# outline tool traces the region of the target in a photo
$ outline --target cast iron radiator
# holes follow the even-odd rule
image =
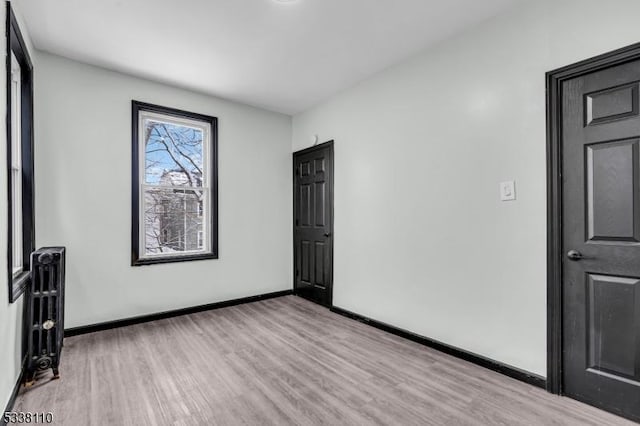
[[[65,271],[65,247],[46,247],[33,252],[31,256],[31,281],[27,293],[27,302],[25,323],[27,340],[26,386],[31,386],[34,382],[37,373],[52,368],[55,379],[59,377],[59,366],[64,334],[64,293]]]

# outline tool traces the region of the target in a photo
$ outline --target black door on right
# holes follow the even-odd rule
[[[563,381],[565,394],[591,404],[636,420],[640,420],[640,125],[639,104],[640,60],[605,69],[566,81],[562,88],[562,147],[563,246],[565,254],[563,265]]]
[[[333,142],[328,142],[296,153],[293,155],[294,170],[294,289],[296,294],[326,306],[332,305],[333,248]]]

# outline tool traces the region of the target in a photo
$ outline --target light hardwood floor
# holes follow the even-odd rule
[[[295,296],[279,298],[69,338],[65,340],[60,380],[49,381],[50,373],[32,388],[22,390],[14,411],[53,411],[55,424],[79,425],[332,425],[620,425],[633,423],[575,401],[551,395],[542,390],[338,315]]]

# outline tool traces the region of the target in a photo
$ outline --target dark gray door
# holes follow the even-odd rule
[[[294,289],[296,294],[326,306],[331,306],[332,300],[333,252],[333,141],[294,153],[293,161],[294,165]]]
[[[563,371],[564,391],[569,396],[640,421],[640,127],[639,102],[640,60],[595,72],[563,82],[562,93],[563,171],[562,175],[563,207],[563,244],[565,255],[563,266]]]

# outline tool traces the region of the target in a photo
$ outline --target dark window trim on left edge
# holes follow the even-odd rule
[[[10,304],[15,302],[25,291],[30,279],[30,255],[35,250],[34,173],[33,103],[33,69],[32,62],[10,2],[6,1],[6,71],[7,109],[6,113],[7,143],[6,159],[8,180],[8,252],[7,256],[9,297]],[[13,254],[12,203],[11,142],[12,138],[11,95],[11,54],[12,50],[21,66],[21,121],[22,177],[23,248],[23,272],[16,277],[13,276]]]
[[[217,118],[210,116],[132,100],[132,206],[131,235],[132,241],[131,266],[138,266],[165,263],[181,262],[219,258],[218,237],[218,152]],[[140,257],[140,250],[145,248],[139,247],[140,218],[139,213],[140,192],[139,169],[139,113],[145,111],[205,122],[211,125],[210,160],[208,165],[211,169],[210,195],[211,217],[209,238],[211,239],[211,251],[202,253],[151,258]]]

